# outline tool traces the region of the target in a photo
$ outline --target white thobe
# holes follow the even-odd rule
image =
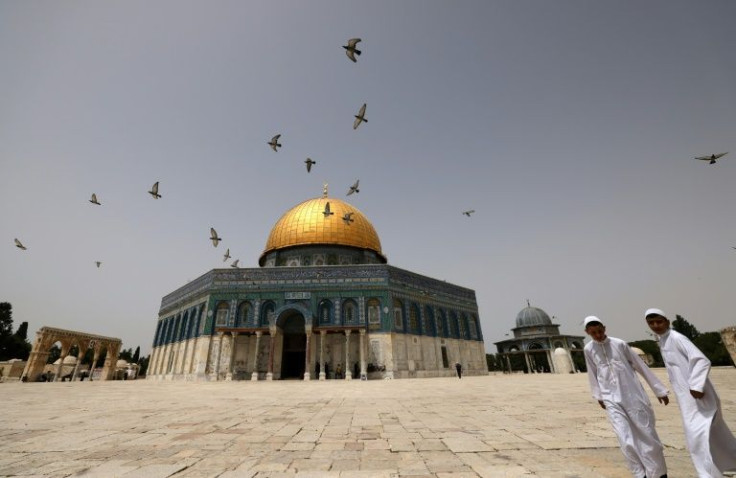
[[[669,330],[659,337],[660,348],[670,381],[681,411],[686,441],[695,468],[700,478],[721,478],[723,471],[736,471],[736,440],[723,419],[719,398],[708,376],[711,363],[700,350],[686,337],[674,330]],[[690,390],[704,392],[703,398],[697,400],[690,394]]]
[[[646,381],[657,397],[667,396],[667,389],[626,342],[608,336],[603,342],[592,341],[584,347],[587,371],[593,398],[604,403],[610,421],[618,438],[622,452],[633,476],[640,478],[644,476],[657,478],[667,473],[662,444],[655,429],[655,416],[649,399],[635,373],[638,372]]]

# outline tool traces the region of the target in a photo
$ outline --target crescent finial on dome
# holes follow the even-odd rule
[[[329,183],[325,182],[323,184],[323,198],[327,198],[328,196],[328,184]]]

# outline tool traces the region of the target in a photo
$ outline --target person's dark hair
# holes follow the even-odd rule
[[[592,322],[588,322],[585,327],[586,331],[589,327],[594,326],[603,326],[603,324],[599,321],[590,321]]]

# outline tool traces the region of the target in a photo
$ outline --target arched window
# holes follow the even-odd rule
[[[244,326],[249,323],[252,322],[253,308],[249,301],[245,301],[240,304],[238,310],[236,322],[236,326]]]
[[[474,314],[469,320],[470,334],[470,338],[475,340],[479,338],[478,333],[478,319]]]
[[[459,320],[459,338],[467,340],[468,338],[468,334],[467,317],[464,315],[462,315]]]
[[[412,304],[409,309],[409,318],[410,332],[414,334],[420,334],[421,332],[419,322],[419,309],[416,304]]]
[[[353,324],[357,322],[357,308],[356,303],[352,300],[349,299],[344,301],[342,309],[342,318],[343,324]]]
[[[159,346],[161,341],[162,330],[163,326],[163,321],[159,321],[157,325],[154,341],[154,347]]]
[[[259,326],[264,327],[268,327],[272,321],[274,315],[275,307],[274,302],[268,301],[264,303],[262,308]]]
[[[452,337],[454,338],[458,338],[460,337],[459,330],[458,318],[456,314],[457,313],[452,312],[451,311],[449,320],[450,324],[450,332]]]
[[[216,309],[216,323],[215,321],[216,326],[223,326],[227,325],[229,308],[228,303],[224,301],[219,303]]]
[[[380,324],[380,302],[377,298],[372,298],[367,301],[368,323],[371,324]]]
[[[423,329],[426,334],[436,336],[437,332],[435,325],[434,314],[432,307],[426,305],[424,310],[423,325]]]
[[[332,321],[333,313],[332,302],[329,300],[325,299],[320,302],[318,309],[319,316],[319,320],[320,324],[330,324]]]
[[[438,328],[437,332],[439,337],[444,337],[444,338],[448,337],[448,333],[446,321],[446,315],[444,310],[439,310],[439,316],[437,322],[437,328]]]
[[[394,325],[395,329],[403,331],[404,326],[403,321],[403,305],[401,301],[397,299],[393,299],[393,307]]]

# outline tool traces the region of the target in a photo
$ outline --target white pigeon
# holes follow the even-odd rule
[[[154,199],[158,199],[162,197],[158,192],[159,188],[159,183],[158,181],[153,184],[151,190],[147,192],[152,195]]]
[[[464,211],[461,213],[469,217],[476,211],[474,210],[466,210],[468,211]]]
[[[95,193],[92,193],[91,198],[89,201],[90,202],[93,204],[97,205],[101,205],[101,203],[99,202]]]
[[[231,265],[232,268],[238,268],[238,265],[239,259],[236,259]]]
[[[231,258],[229,248],[225,252],[223,262],[225,262],[229,259]]]
[[[313,161],[311,158],[307,158],[304,162],[306,163],[307,172],[309,173],[311,170],[312,165],[316,164],[316,161]]]
[[[361,51],[356,48],[357,43],[361,42],[361,38],[353,38],[348,40],[348,45],[342,47],[346,50],[347,57],[354,62],[357,62],[355,55],[361,55]]]
[[[215,248],[216,247],[217,247],[222,238],[219,237],[215,229],[211,228],[210,230],[211,234],[210,238]]]
[[[16,247],[20,248],[22,250],[27,250],[27,249],[16,237],[14,240]]]
[[[358,115],[354,115],[355,118],[353,128],[357,129],[361,122],[368,122],[368,121],[365,117],[366,106],[365,102],[360,109]]]
[[[348,225],[352,222],[354,222],[354,219],[352,219],[352,214],[353,216],[354,212],[347,212],[343,215],[342,220]]]

